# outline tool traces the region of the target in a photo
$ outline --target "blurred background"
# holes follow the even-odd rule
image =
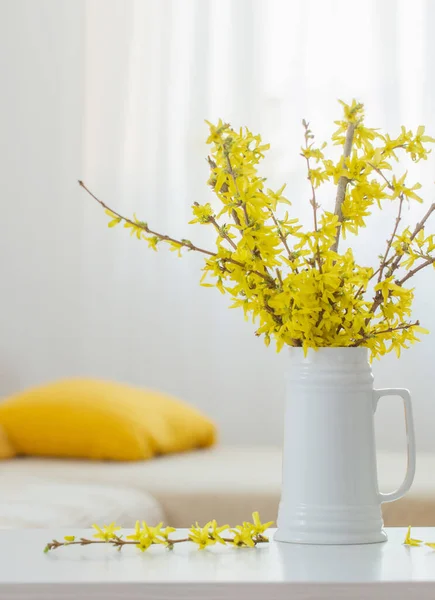
[[[209,201],[205,119],[229,121],[233,126],[246,125],[273,145],[262,170],[273,188],[285,183],[295,216],[307,217],[310,209],[304,162],[298,154],[303,138],[301,119],[308,119],[318,139],[329,138],[341,113],[337,98],[350,102],[353,96],[366,104],[367,124],[395,133],[403,123],[412,128],[425,123],[429,134],[435,135],[435,86],[431,69],[435,59],[435,4],[429,1],[263,0],[0,0],[1,64],[0,233],[1,310],[0,315],[0,395],[5,396],[29,386],[67,376],[91,376],[157,388],[187,400],[216,420],[223,445],[277,446],[281,444],[284,379],[288,358],[285,350],[277,354],[254,337],[254,325],[245,322],[241,313],[227,309],[228,300],[216,290],[199,287],[202,258],[189,253],[181,259],[163,250],[155,253],[121,229],[108,229],[106,215],[76,183],[82,178],[95,194],[124,215],[136,214],[157,230],[206,244],[211,240],[207,228],[189,225],[192,203]],[[399,362],[391,354],[374,365],[376,386],[408,387],[413,393],[419,450],[435,451],[433,428],[435,414],[433,366],[435,325],[434,298],[435,274],[425,272],[418,278],[414,313],[431,332]],[[377,423],[378,446],[385,450],[404,450],[403,410],[396,398],[383,401]],[[376,259],[392,227],[393,215],[388,209],[370,218],[370,225],[355,242],[358,259],[367,265]],[[414,168],[413,176],[424,183],[423,195],[428,203],[434,201],[434,158]],[[417,220],[424,208],[416,204],[405,211],[404,222]],[[333,198],[323,197],[322,206],[332,206]]]

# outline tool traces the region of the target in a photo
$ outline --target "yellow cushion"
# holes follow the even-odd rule
[[[73,379],[61,381],[31,389],[13,396],[0,404],[0,422],[16,454],[29,455],[96,459],[129,460],[147,459],[159,454],[176,452],[213,445],[216,435],[215,426],[196,409],[166,394],[117,383],[94,380]]]
[[[5,430],[0,426],[0,459],[6,459],[14,457],[16,453],[14,449],[9,440]]]

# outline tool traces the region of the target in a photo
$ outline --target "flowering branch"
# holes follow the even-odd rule
[[[85,185],[83,181],[79,180],[78,182],[81,187],[95,200],[105,209],[107,210],[120,220],[131,225],[132,227],[140,229],[147,233],[156,237],[160,240],[174,243],[181,247],[185,247],[190,250],[202,253],[211,256],[216,256],[216,253],[196,246],[188,240],[178,240],[167,235],[156,232],[150,229],[146,223],[142,221],[134,221],[120,214],[111,208],[101,200]]]
[[[236,201],[238,206],[242,208],[244,215],[246,227],[250,227],[250,219],[247,211],[246,202],[241,201],[241,196],[237,180],[237,176],[232,166],[230,158],[230,144],[228,144],[226,139],[226,141],[222,146],[227,168],[227,172],[230,176],[234,184],[237,195]],[[237,226],[242,229],[241,221],[240,220],[235,209],[232,209],[231,214]],[[212,170],[217,167],[216,163],[208,156],[208,161],[209,165]],[[263,265],[266,275],[270,281],[274,281],[266,265]],[[253,256],[261,256],[261,255],[257,247],[255,247],[250,251]],[[221,189],[217,191],[222,191],[222,187],[227,194],[229,191],[229,187],[227,183],[223,182]],[[238,247],[230,240],[231,244],[235,250]],[[213,183],[216,185],[217,181]]]
[[[216,180],[209,180],[209,184],[212,188],[214,190],[218,192],[228,193],[229,190],[228,185],[225,181],[219,190],[215,190]],[[231,215],[235,223],[239,227],[241,227],[241,222],[239,218],[235,209],[232,208]],[[208,155],[207,159],[209,166],[212,171],[217,167],[216,163]]]
[[[392,244],[394,240],[401,220],[401,216],[404,199],[403,192],[399,196],[399,201],[398,214],[396,218],[394,228],[392,234],[387,242],[387,247],[385,253],[377,270],[372,274],[371,279],[379,273],[378,280],[378,284],[382,279],[383,272],[388,263],[388,255],[390,251]],[[369,166],[382,177],[386,185],[391,191],[395,192],[396,188],[388,179],[384,174],[380,168],[369,162]]]
[[[411,270],[402,278],[396,281],[397,285],[401,286],[418,272],[424,268],[434,263],[435,259],[429,258],[417,267]],[[409,239],[411,243],[424,227],[427,220],[435,210],[435,202],[429,208],[419,223],[415,227]],[[375,295],[373,302],[370,308],[370,313],[374,314],[382,303],[383,299],[382,293],[378,290]],[[389,266],[389,272],[390,276],[397,270],[400,265],[403,255],[397,252],[396,255],[392,257],[392,263],[390,268]],[[395,227],[394,236],[397,231],[397,227]],[[381,261],[381,268],[382,266],[384,261]],[[398,217],[400,221],[400,212]],[[369,322],[370,318],[366,321]],[[396,222],[398,226],[397,219]]]
[[[410,329],[411,328],[420,326],[420,322],[418,320],[412,323],[404,323],[394,327],[390,327],[385,329],[372,331],[371,333],[362,337],[362,339],[355,343],[354,346],[359,346],[363,344],[369,337],[385,334],[391,333],[397,331]]]
[[[376,330],[371,334],[374,335],[379,335],[392,332],[410,328],[420,326],[420,323],[418,319],[416,322],[410,323],[401,324],[395,327],[391,327],[386,329],[380,330]]]
[[[138,547],[138,541],[129,540],[125,540],[117,536],[115,536],[106,540],[97,540],[81,537],[77,540],[60,542],[55,539],[45,545],[44,551],[46,552],[66,546],[78,545],[83,546],[101,544],[111,545],[120,550],[125,546],[132,545]],[[185,538],[177,538],[179,539],[169,538],[165,539],[164,545],[170,549],[176,544],[190,542],[194,542],[194,540],[189,537]],[[256,535],[252,539],[253,545],[257,545],[259,543],[266,543],[270,540],[266,536]],[[226,544],[241,547],[246,544],[234,544],[234,537],[219,537]],[[152,545],[156,545],[162,542],[152,542]],[[213,537],[209,535],[210,541],[213,541]],[[74,536],[65,536],[69,538]]]
[[[294,260],[295,257],[293,252],[290,249],[287,242],[286,237],[283,232],[275,215],[272,209],[270,209],[270,214],[273,221],[277,229],[277,232],[280,239],[283,245],[287,252],[289,260]]]
[[[219,236],[226,240],[235,251],[237,248],[236,244],[234,242],[225,230],[225,226],[221,227],[214,216],[207,217],[207,221],[213,225]],[[193,206],[200,206],[199,203],[195,202]]]
[[[316,200],[316,196],[314,184],[311,175],[311,170],[310,159],[309,155],[305,155],[305,158],[307,166],[307,178],[309,181],[311,186],[312,196],[310,203],[313,209],[314,230],[317,232],[318,231],[317,216],[317,210],[319,207]],[[302,124],[304,128],[305,149],[308,149],[309,145],[309,139],[312,139],[314,137],[309,129],[309,123],[303,119]]]
[[[420,222],[418,222],[413,231],[409,239],[410,243],[414,240],[420,231],[424,229],[425,224],[428,219],[435,210],[435,202],[429,208],[423,217]],[[397,253],[392,264],[390,272],[394,273],[400,265],[401,260],[403,255]]]
[[[247,227],[251,226],[250,225],[250,219],[247,210],[246,203],[241,200],[240,192],[238,186],[237,178],[232,166],[229,153],[229,149],[228,144],[224,144],[223,148],[224,150],[224,155],[226,159],[228,170],[228,172],[232,179],[238,196],[238,202],[239,206],[241,206],[244,213],[245,221]]]
[[[133,221],[112,209],[95,195],[84,183],[83,181],[79,180],[78,183],[88,194],[104,208],[118,219],[132,226],[133,228],[142,230],[147,233],[157,238],[162,241],[171,242],[180,247],[184,247],[190,250],[205,254],[212,257],[218,257],[217,253],[198,247],[188,240],[178,240],[167,235],[156,232],[149,228],[145,222],[139,221]],[[275,286],[276,285],[275,281],[270,275],[261,273],[260,271],[250,269],[241,262],[229,257],[218,258],[224,263],[230,263],[240,267],[246,271],[246,273],[252,273],[264,279]]]
[[[346,194],[346,190],[349,180],[345,175],[341,175],[338,183],[334,215],[335,214],[338,218],[339,224],[337,228],[335,241],[330,250],[337,252],[339,243],[341,226],[340,224],[343,220],[342,207]],[[353,140],[356,126],[356,122],[349,122],[346,134],[343,152],[342,168],[346,170],[346,160],[351,154]]]
[[[190,528],[187,537],[175,539],[169,535],[177,530],[171,527],[163,527],[163,522],[155,526],[149,526],[145,521],[137,521],[134,532],[125,539],[116,533],[122,528],[113,524],[101,526],[93,525],[97,533],[92,536],[97,539],[77,538],[72,535],[65,536],[63,543],[55,539],[45,545],[44,553],[66,546],[75,545],[85,546],[95,544],[109,544],[120,550],[127,545],[133,545],[143,552],[153,545],[163,545],[172,550],[175,544],[188,542],[195,543],[200,549],[217,544],[230,545],[238,547],[254,547],[260,543],[267,543],[270,539],[265,535],[266,531],[274,522],[262,523],[258,512],[253,512],[253,523],[247,522],[230,529],[228,525],[218,526],[215,520],[208,522],[203,528],[197,524]],[[223,531],[228,531],[233,535],[230,537],[222,537]]]
[[[313,180],[312,176],[310,160],[309,154],[305,153],[305,158],[307,166],[307,178],[311,184],[312,197],[310,201],[313,211],[314,229],[316,236],[318,232],[317,209],[319,208],[319,204],[317,203],[315,189]],[[314,137],[309,129],[309,123],[303,119],[302,124],[304,128],[305,150],[309,150],[309,139],[313,139]],[[316,258],[320,274],[322,272],[322,267],[319,244],[317,239],[316,248]]]

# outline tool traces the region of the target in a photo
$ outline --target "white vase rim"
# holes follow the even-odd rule
[[[299,364],[354,364],[356,365],[369,364],[369,349],[366,347],[321,347],[316,349],[310,348],[305,353],[303,348],[299,347],[289,347],[289,353],[290,361]]]
[[[363,346],[353,347],[340,346],[332,347],[326,347],[310,348],[305,352],[303,348],[301,347],[290,346],[288,350],[292,353],[303,354],[326,353],[331,353],[341,354],[346,353],[363,354],[367,354],[369,350],[368,348]]]

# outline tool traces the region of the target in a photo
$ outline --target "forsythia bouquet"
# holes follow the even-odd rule
[[[98,199],[84,184],[79,182],[105,209],[110,218],[109,227],[123,223],[125,227],[155,250],[163,243],[179,254],[184,250],[204,253],[205,261],[201,283],[205,286],[213,286],[232,297],[231,307],[239,307],[258,324],[256,335],[263,336],[267,346],[273,338],[279,351],[285,344],[304,348],[366,346],[375,358],[393,349],[398,353],[417,339],[416,333],[426,333],[417,321],[410,321],[413,292],[408,282],[418,271],[435,264],[435,236],[425,232],[426,221],[435,210],[434,202],[414,227],[401,227],[402,212],[406,202],[422,200],[417,193],[421,184],[408,184],[407,171],[399,176],[391,174],[393,161],[398,161],[399,152],[408,155],[415,162],[427,159],[427,145],[435,140],[427,136],[422,125],[414,133],[403,127],[396,138],[365,126],[363,105],[354,100],[351,105],[342,104],[345,112],[332,138],[332,144],[342,147],[341,156],[335,161],[326,156],[327,143],[316,145],[308,123],[303,121],[305,143],[300,152],[305,161],[311,194],[312,226],[306,229],[291,214],[290,203],[283,195],[285,186],[276,191],[266,188],[266,179],[258,174],[258,166],[269,146],[246,128],[236,131],[220,120],[216,126],[208,122],[210,133],[207,142],[211,147],[209,184],[220,202],[217,209],[209,203],[193,205],[194,223],[211,226],[216,231],[216,247],[212,250],[201,248],[188,239],[178,239],[156,232],[144,221],[123,216]],[[358,265],[351,249],[339,253],[340,237],[358,234],[374,207],[381,209],[384,202],[395,202],[397,215],[383,252],[375,266]],[[329,211],[317,202],[317,189],[327,182],[336,184],[335,205]]]

